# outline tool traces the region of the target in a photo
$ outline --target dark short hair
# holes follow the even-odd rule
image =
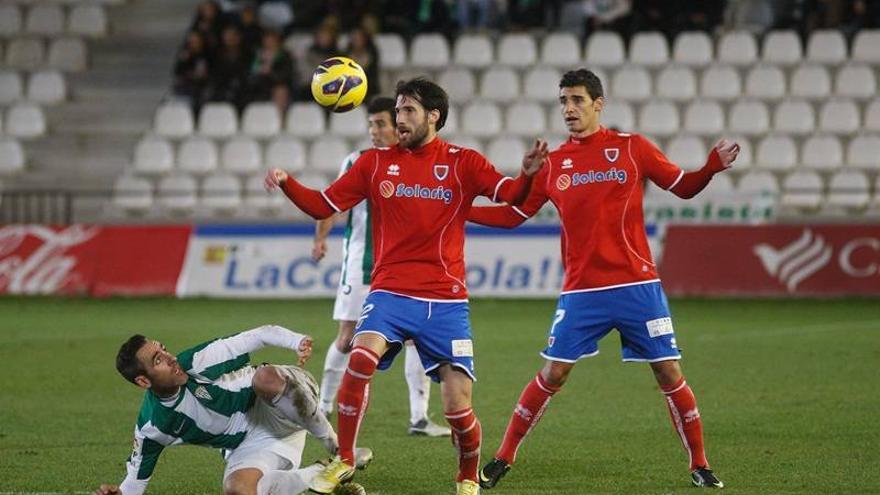
[[[440,130],[445,124],[448,115],[449,105],[448,95],[442,87],[422,77],[418,77],[405,81],[402,80],[397,83],[396,92],[396,97],[405,96],[413,98],[421,104],[427,112],[437,109],[440,113],[440,117],[436,125],[436,130]]]
[[[146,371],[137,358],[136,354],[147,342],[146,336],[136,334],[129,338],[120,348],[116,358],[116,368],[119,373],[131,383],[135,383],[135,377],[142,375],[146,375]]]
[[[377,114],[383,112],[388,112],[391,118],[392,126],[397,127],[395,101],[393,98],[382,96],[378,96],[371,99],[367,107],[367,114]]]
[[[579,86],[583,86],[593,100],[604,96],[603,86],[601,81],[596,74],[591,71],[581,67],[580,69],[572,70],[565,73],[559,83],[559,88],[567,88]]]

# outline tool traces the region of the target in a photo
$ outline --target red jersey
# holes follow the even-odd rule
[[[547,200],[551,201],[559,211],[562,227],[561,245],[565,274],[563,293],[601,289],[658,280],[658,276],[645,233],[642,204],[644,179],[649,179],[663,189],[671,189],[685,173],[664,156],[655,146],[640,135],[613,131],[601,127],[597,132],[583,139],[571,137],[557,149],[550,153],[549,161],[536,177],[529,196],[521,207],[513,209],[526,218],[533,216]]]
[[[371,288],[424,299],[461,301],[467,298],[464,257],[464,226],[474,198],[481,195],[495,200],[506,200],[515,181],[502,175],[478,152],[445,142],[438,137],[415,151],[398,146],[366,150],[348,171],[322,193],[325,199],[335,211],[345,211],[365,199],[370,202],[374,261]]]

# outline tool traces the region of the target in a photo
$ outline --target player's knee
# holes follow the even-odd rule
[[[683,377],[682,372],[678,361],[672,360],[667,361],[662,361],[651,364],[651,368],[658,383],[663,386],[670,386],[678,382]]]
[[[286,380],[274,366],[263,366],[256,371],[252,380],[252,386],[256,394],[265,400],[269,400],[275,397],[284,390],[286,384]]]
[[[256,484],[248,477],[241,477],[231,476],[224,481],[224,495],[256,495]]]
[[[542,371],[541,376],[548,385],[555,387],[561,387],[566,382],[571,370],[571,367],[567,367],[548,365]]]

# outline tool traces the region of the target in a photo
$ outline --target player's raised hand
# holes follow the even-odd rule
[[[527,176],[531,176],[537,173],[543,166],[549,153],[549,147],[547,142],[537,138],[532,148],[524,155],[522,163],[522,172]]]
[[[284,170],[273,168],[268,171],[264,181],[264,185],[265,189],[269,192],[273,191],[280,186],[280,184],[287,180],[288,174]]]
[[[117,485],[103,484],[92,493],[95,495],[120,495],[122,493]]]
[[[730,168],[738,155],[740,148],[739,144],[734,141],[730,141],[726,139],[722,139],[715,145],[715,149],[718,153],[722,163],[725,168]]]
[[[298,366],[302,367],[309,359],[311,357],[313,344],[313,338],[310,336],[305,336],[302,340],[297,351],[299,357],[298,362]]]

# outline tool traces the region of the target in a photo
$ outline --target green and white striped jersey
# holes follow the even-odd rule
[[[340,281],[341,285],[362,285],[369,286],[373,267],[373,252],[371,222],[371,214],[368,201],[364,200],[349,210],[344,235],[342,271]],[[339,176],[344,175],[361,155],[363,151],[355,151],[344,160],[341,166]]]
[[[188,444],[227,449],[234,449],[243,441],[251,426],[247,413],[257,399],[251,385],[256,368],[249,364],[249,353],[268,346],[282,347],[296,351],[304,336],[279,326],[267,325],[233,335],[207,342],[186,350],[177,355],[178,362],[188,376],[188,381],[174,397],[160,398],[151,391],[146,391],[134,433],[134,450],[127,463],[127,475],[120,488],[124,495],[140,495],[145,490],[163,448],[175,445]]]

